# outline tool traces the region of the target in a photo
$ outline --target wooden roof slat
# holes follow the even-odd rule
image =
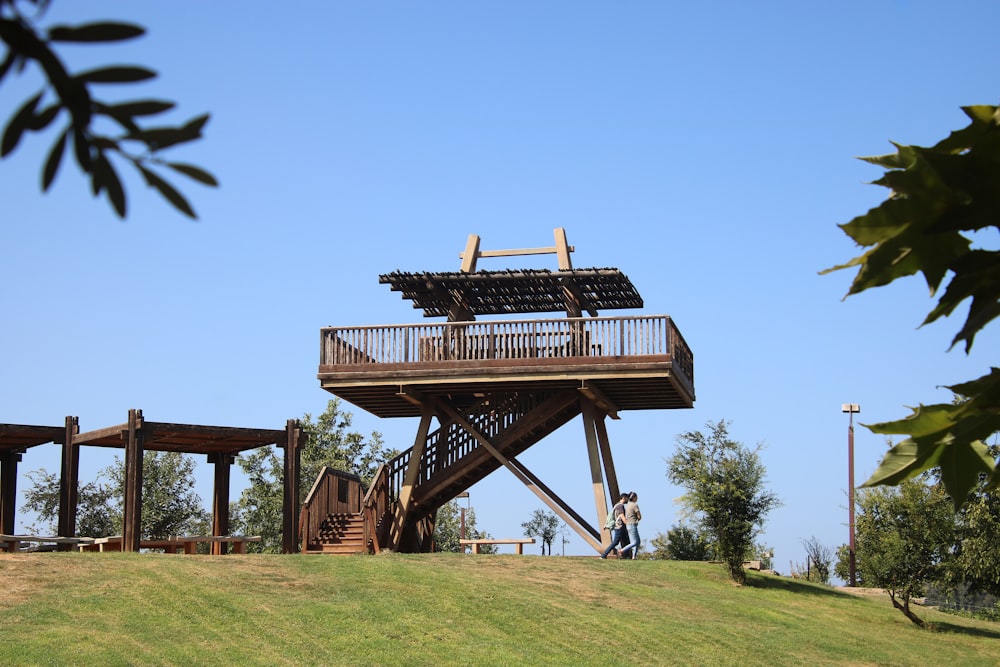
[[[643,300],[630,280],[616,268],[591,268],[554,271],[542,269],[528,269],[500,271],[416,273],[395,272],[378,276],[381,284],[389,284],[392,290],[401,292],[404,299],[412,300],[414,308],[424,310],[424,317],[446,317],[455,304],[460,304],[474,315],[497,315],[556,312],[567,310],[565,289],[570,289],[590,312],[611,309],[642,308]]]
[[[172,451],[199,454],[210,454],[220,452],[237,452],[283,442],[286,436],[285,430],[262,429],[165,423],[144,421],[142,427],[144,435],[143,449],[158,451]],[[80,444],[110,447],[124,447],[122,433],[128,430],[128,424],[124,424],[79,434],[74,441]]]

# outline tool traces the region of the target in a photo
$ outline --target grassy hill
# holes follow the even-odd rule
[[[246,664],[397,665],[944,665],[1000,665],[1000,626],[918,608],[935,629],[921,631],[892,608],[885,597],[861,597],[813,584],[751,573],[747,587],[734,587],[720,566],[666,561],[621,561],[563,557],[382,554],[374,557],[264,556],[193,557],[149,554],[0,554],[0,665]]]

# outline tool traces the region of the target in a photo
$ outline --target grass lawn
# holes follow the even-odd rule
[[[595,558],[444,554],[357,556],[197,556],[91,553],[0,554],[0,664],[9,665],[282,665],[286,664],[355,665],[943,665],[1000,665],[1000,624],[976,621],[918,607],[916,612],[932,624],[932,630],[920,630],[892,608],[885,596],[865,597],[790,579],[751,573],[747,587],[734,586],[719,565],[665,561],[606,561]]]

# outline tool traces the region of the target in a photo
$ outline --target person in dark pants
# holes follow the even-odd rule
[[[625,524],[625,507],[628,497],[628,493],[621,493],[619,502],[615,504],[612,510],[612,514],[615,518],[614,526],[611,530],[611,541],[609,547],[599,556],[603,559],[606,559],[610,552],[620,545],[625,546],[627,539],[627,532]],[[622,557],[620,550],[619,557]]]
[[[638,530],[638,526],[642,516],[637,502],[638,498],[637,493],[633,492],[629,494],[628,501],[625,506],[625,517],[624,521],[628,535],[629,543],[622,548],[622,557],[627,557],[623,554],[627,552],[631,552],[631,559],[636,559],[640,543],[640,538]]]

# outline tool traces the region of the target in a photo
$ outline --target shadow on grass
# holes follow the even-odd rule
[[[995,630],[977,627],[970,627],[944,622],[935,621],[928,623],[931,631],[941,633],[948,633],[986,638],[989,639],[1000,639],[1000,630]]]
[[[755,588],[784,591],[795,594],[802,594],[818,596],[832,596],[842,598],[854,598],[863,599],[855,594],[815,584],[810,584],[789,578],[749,574],[745,585]],[[928,630],[940,633],[949,633],[989,639],[1000,639],[1000,627],[996,630],[986,628],[966,626],[947,622],[933,621],[928,621]],[[916,607],[915,612],[921,616],[920,607]]]
[[[845,598],[856,598],[856,595],[838,590],[834,588],[812,583],[807,583],[790,578],[766,575],[747,574],[746,586],[755,588],[785,591],[796,594],[805,594],[825,597],[830,596]]]

